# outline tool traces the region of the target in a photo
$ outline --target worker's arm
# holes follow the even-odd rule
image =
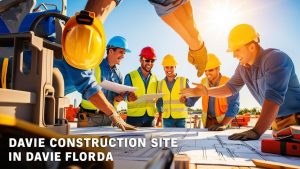
[[[210,131],[222,131],[227,129],[229,124],[230,124],[234,117],[236,116],[239,111],[239,93],[238,93],[226,98],[228,99],[227,100],[228,107],[226,113],[225,111],[225,116],[223,120],[218,124],[210,126],[208,129]]]
[[[257,122],[254,128],[240,133],[236,133],[228,137],[228,139],[233,140],[244,140],[242,141],[251,140],[255,140],[259,139],[262,134],[271,126],[272,123],[276,118],[280,107],[281,106],[273,101],[265,99],[263,103],[262,110],[260,117]]]
[[[125,92],[124,99],[125,101],[132,102],[137,100],[137,97],[134,92],[127,92],[126,94]],[[124,85],[130,86],[133,86],[132,83],[131,79],[129,74],[128,74],[125,76]]]
[[[108,116],[112,115],[115,111],[113,104],[112,106],[111,104],[106,98],[102,91],[101,90],[99,91],[95,94],[89,98],[89,101],[94,105],[100,110],[106,114]]]
[[[156,126],[159,126],[162,121],[163,106],[163,99],[161,98],[159,98],[156,103],[157,110],[159,114],[156,124]]]
[[[207,89],[207,95],[215,97],[228,97],[233,95],[233,93],[229,87],[225,85],[222,86],[213,88],[211,88]]]
[[[86,3],[85,10],[86,10],[90,11],[95,12],[97,18],[99,19],[104,23],[107,17],[114,8],[119,4],[121,0],[88,0],[87,5]]]
[[[238,93],[244,85],[245,84],[242,77],[240,72],[241,70],[241,66],[238,66],[236,69],[234,74],[230,79],[225,85],[213,88],[209,88],[207,91],[206,95],[212,96],[215,97],[228,97],[235,94],[239,94]],[[195,84],[196,86],[200,88],[205,92],[205,86],[199,84]]]
[[[105,114],[109,116],[113,123],[123,130],[128,129],[134,129],[134,127],[127,124],[120,118],[114,108],[109,102],[106,98],[101,90],[101,88],[97,83],[93,71],[89,70],[81,70],[73,67],[69,65],[64,61],[63,60],[64,67],[74,86],[77,90],[78,92],[82,94],[82,98],[86,100],[88,100],[92,103],[100,110],[104,112],[105,112]]]
[[[194,88],[186,88],[181,90],[180,94],[185,96],[188,97],[198,97],[207,95],[215,97],[227,97],[232,95],[233,94],[229,87],[228,87],[225,85],[219,87],[211,88],[207,89],[204,85],[195,83],[192,83],[197,86]]]
[[[235,94],[229,97],[227,97],[227,101],[228,107],[227,111],[226,111],[224,120],[222,122],[223,125],[229,125],[229,124],[236,115],[238,114],[239,110],[240,103],[239,100],[240,96],[239,98],[239,93],[238,93],[236,94]]]
[[[137,128],[133,126],[128,124],[119,116],[114,108],[106,98],[102,92],[103,91],[99,91],[88,99],[94,105],[100,110],[106,114],[112,121],[114,125],[115,125],[124,131],[127,130],[134,130]]]
[[[190,97],[186,98],[185,106],[190,107],[194,106],[197,101],[198,101],[200,97]],[[186,83],[186,88],[190,88],[189,84],[189,80],[187,78]]]
[[[269,100],[264,100],[263,106],[262,107],[262,111],[260,116],[254,128],[255,131],[260,135],[262,135],[271,125],[272,123],[276,118],[280,107],[281,106],[273,101]]]

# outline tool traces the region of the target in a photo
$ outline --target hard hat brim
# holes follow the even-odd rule
[[[127,49],[125,49],[126,53],[131,53],[131,50]]]

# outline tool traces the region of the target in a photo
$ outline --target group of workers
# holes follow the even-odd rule
[[[254,98],[262,105],[261,115],[254,128],[228,137],[232,140],[252,140],[257,139],[272,125],[272,130],[279,130],[287,126],[300,124],[300,87],[293,63],[288,55],[278,49],[263,49],[259,43],[260,39],[258,34],[252,26],[247,24],[241,24],[234,27],[231,31],[228,38],[228,51],[233,52],[233,56],[240,61],[233,76],[229,78],[220,73],[220,61],[214,54],[207,54],[205,46],[194,21],[192,8],[190,0],[149,0],[154,6],[159,16],[182,37],[189,46],[188,61],[195,66],[199,77],[205,72],[206,78],[202,79],[201,84],[196,84],[195,88],[189,88],[188,79],[177,75],[175,70],[177,63],[172,55],[165,56],[162,63],[166,76],[160,82],[151,71],[156,59],[155,50],[149,46],[142,49],[139,58],[141,64],[139,68],[127,74],[124,80],[125,85],[137,87],[137,91],[117,94],[101,88],[98,83],[106,79],[121,84],[123,80],[122,75],[117,66],[129,50],[126,40],[119,36],[114,37],[106,44],[102,24],[110,12],[119,4],[121,0],[88,0],[85,10],[70,19],[66,24],[63,34],[62,44],[64,57],[64,67],[75,88],[81,93],[84,100],[80,105],[81,109],[79,126],[89,126],[112,123],[123,130],[136,129],[135,126],[144,127],[154,126],[154,115],[158,109],[160,121],[163,117],[163,123],[165,127],[184,127],[187,115],[186,106],[193,106],[198,97],[202,97],[202,107],[203,111],[202,118],[204,126],[210,130],[225,130],[230,122],[239,110],[239,91],[246,84]],[[128,104],[127,119],[125,123],[112,106],[125,99]],[[155,102],[135,102],[142,94],[167,93],[163,97]],[[106,48],[107,58],[102,59]],[[88,119],[92,119],[91,124]]]

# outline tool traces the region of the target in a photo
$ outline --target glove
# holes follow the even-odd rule
[[[127,98],[129,102],[132,102],[137,100],[137,95],[136,97],[135,93],[131,92],[128,94],[128,98]]]
[[[236,133],[229,136],[228,139],[231,140],[240,140],[244,141],[251,140],[257,140],[261,137],[260,136],[254,129],[251,129],[240,133]]]
[[[197,70],[198,70],[197,75],[199,78],[204,72],[206,67],[207,61],[207,50],[204,44],[204,41],[202,47],[198,50],[193,50],[189,49],[188,56],[188,61],[195,66]]]
[[[134,126],[128,124],[120,117],[118,113],[114,112],[113,114],[109,116],[110,120],[113,122],[113,126],[117,126],[119,128],[123,131],[130,130],[134,130],[138,129]]]
[[[157,119],[156,126],[159,126],[161,124],[162,120],[162,113],[159,113],[159,115]]]
[[[120,102],[124,100],[124,93],[119,93],[121,94],[117,95],[114,99],[116,102]]]
[[[227,129],[227,125],[217,124],[213,125],[208,128],[208,131],[223,131]]]
[[[187,100],[186,96],[181,96],[179,100],[181,103],[185,104]]]

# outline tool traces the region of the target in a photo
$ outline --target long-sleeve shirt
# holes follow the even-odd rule
[[[281,51],[276,49],[263,49],[261,47],[256,58],[253,65],[246,67],[239,65],[236,69],[234,74],[226,85],[233,93],[237,93],[246,83],[246,85],[251,93],[261,106],[265,99],[270,100],[280,105],[279,111],[277,117],[280,117],[300,112],[300,86],[295,70],[294,65],[292,61],[288,55]]]
[[[65,87],[73,86],[78,92],[82,94],[82,98],[86,100],[87,100],[92,96],[102,89],[97,83],[96,81],[94,72],[91,70],[83,70],[75,68],[69,65],[68,64],[64,59],[60,64],[60,70],[62,70],[65,72],[61,74],[63,74],[65,82],[66,83],[69,85]]]
[[[200,97],[190,97],[188,98],[187,99],[187,100],[185,104],[187,107],[191,107],[194,106],[194,105],[197,101],[199,98]],[[165,79],[167,86],[169,90],[170,91],[171,91],[175,83],[176,79],[175,77],[171,82],[167,80],[167,77],[163,78]],[[163,99],[161,98],[159,99],[158,100],[156,106],[157,104],[157,110],[158,112],[162,112],[163,110]],[[187,78],[186,83],[186,88],[189,88],[189,81]]]
[[[119,69],[115,66],[112,69],[110,66],[108,62],[107,58],[103,60],[100,65],[101,73],[101,82],[105,80],[106,80],[120,84],[124,83],[123,82],[123,77]],[[103,88],[102,89],[102,90],[108,101],[113,105],[114,101],[114,98],[119,94],[112,91],[107,90]]]

